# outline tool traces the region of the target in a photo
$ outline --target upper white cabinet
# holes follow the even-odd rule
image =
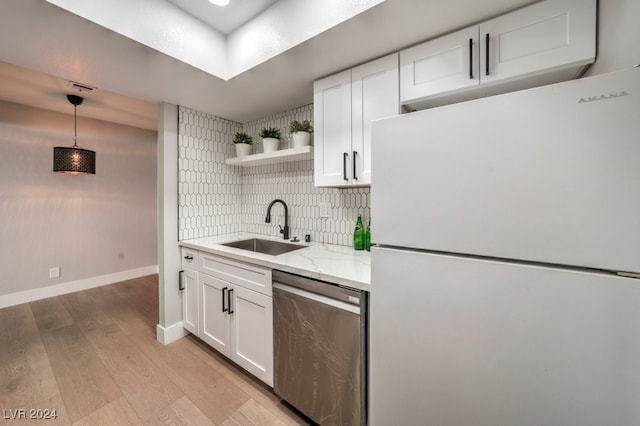
[[[351,149],[351,69],[315,82],[314,83],[314,122],[315,126],[314,155],[314,166],[315,186],[347,185],[350,181],[347,169],[347,165]]]
[[[337,187],[370,185],[371,181],[371,121],[378,119],[399,114],[398,54],[396,53],[314,82],[314,101],[315,151],[314,155],[315,185]]]
[[[596,53],[596,0],[546,0],[480,24],[413,47],[400,52],[401,103],[425,107],[443,104],[442,99],[453,101],[556,82],[572,78],[581,67],[594,62]],[[455,94],[467,94],[456,99]]]
[[[474,26],[413,47],[400,52],[400,84],[401,102],[406,103],[429,96],[475,87],[479,84],[478,26]]]
[[[530,73],[534,73],[559,67],[569,68],[570,73],[578,67],[594,62],[596,54],[596,0],[547,0],[486,22],[479,26],[480,46],[480,82],[487,83],[509,79]]]

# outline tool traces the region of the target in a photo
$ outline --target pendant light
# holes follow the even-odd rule
[[[53,171],[56,172],[71,174],[95,174],[95,152],[93,151],[79,148],[77,144],[77,117],[76,112],[77,106],[83,102],[83,98],[79,96],[68,94],[67,98],[70,103],[74,105],[74,144],[72,148],[62,147],[54,147],[53,167]]]

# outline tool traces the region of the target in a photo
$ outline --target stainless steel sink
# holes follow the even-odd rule
[[[267,240],[256,238],[241,240],[222,244],[222,245],[241,249],[275,256],[286,253],[306,247],[306,246],[271,240]]]

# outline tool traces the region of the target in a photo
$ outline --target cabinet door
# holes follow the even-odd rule
[[[182,275],[182,284],[184,288],[182,292],[183,304],[183,327],[188,331],[196,335],[199,335],[199,307],[198,272],[191,269],[184,269]]]
[[[214,348],[225,355],[229,356],[230,352],[230,326],[232,317],[228,312],[229,302],[228,291],[233,287],[228,283],[205,274],[200,274],[201,289],[202,325],[202,331],[200,338]]]
[[[421,98],[428,97],[447,92],[455,91],[479,85],[478,66],[479,62],[478,53],[478,26],[473,26],[422,44],[413,47],[400,52],[400,96],[402,104],[406,104]]]
[[[593,62],[595,54],[596,0],[547,0],[494,19],[480,25],[481,65],[481,78],[483,84],[512,78],[560,67],[570,67]],[[489,39],[487,51],[487,35]]]
[[[236,363],[269,385],[273,387],[273,315],[272,298],[236,285],[233,289],[231,306],[233,321],[232,327],[233,339],[233,347],[231,357]]]
[[[399,114],[398,63],[398,53],[390,55],[352,69],[352,134],[351,183],[355,185],[371,184],[371,121]]]
[[[315,132],[314,165],[315,182],[316,186],[337,186],[349,184],[350,178],[349,166],[351,154],[351,71],[347,70],[338,74],[314,82],[314,122]]]

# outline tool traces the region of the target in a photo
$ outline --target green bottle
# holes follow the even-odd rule
[[[370,227],[371,223],[371,219],[370,217],[364,232],[364,245],[366,250],[370,252],[371,244],[371,232]]]
[[[363,250],[365,247],[365,232],[361,215],[358,214],[357,220],[353,236],[354,248],[356,250]]]

